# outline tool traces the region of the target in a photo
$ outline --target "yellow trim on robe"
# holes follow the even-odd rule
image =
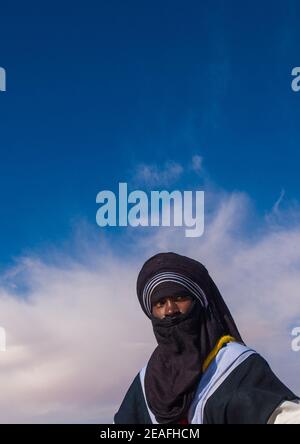
[[[202,367],[202,372],[206,372],[205,371],[208,367],[219,351],[223,346],[224,345],[229,342],[236,342],[236,339],[233,337],[229,335],[224,335],[226,336],[222,336],[218,341],[216,345],[209,354],[205,360]]]

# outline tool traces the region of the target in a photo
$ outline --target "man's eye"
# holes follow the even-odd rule
[[[185,298],[185,296],[177,296],[176,299],[178,301],[184,300]]]

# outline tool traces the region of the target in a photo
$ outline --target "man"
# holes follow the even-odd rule
[[[141,307],[152,323],[154,333],[158,344],[147,364],[135,378],[114,418],[115,424],[200,424],[279,423],[300,422],[300,401],[274,374],[265,360],[258,354],[244,344],[233,319],[216,286],[203,265],[193,259],[173,253],[160,253],[146,261],[139,274],[137,282],[137,293]]]

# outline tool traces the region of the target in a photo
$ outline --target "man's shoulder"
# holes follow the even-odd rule
[[[249,356],[232,371],[217,388],[208,399],[205,408],[204,423],[229,423],[240,424],[244,423],[259,424],[266,424],[270,416],[276,407],[286,400],[294,400],[296,396],[273,372],[269,364],[259,353],[254,353]]]
[[[117,413],[115,414],[114,419],[115,424],[150,424],[151,421],[146,404],[144,396],[140,378],[140,372],[135,377],[128,390],[125,396]]]

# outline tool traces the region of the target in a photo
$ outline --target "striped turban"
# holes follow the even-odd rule
[[[145,374],[145,392],[148,404],[159,423],[174,423],[184,417],[194,395],[195,388],[199,379],[204,361],[219,340],[224,335],[230,335],[238,341],[242,340],[232,317],[218,289],[204,266],[196,260],[172,252],[156,254],[146,261],[138,275],[137,284],[137,293],[139,301],[144,312],[151,320],[155,336],[158,344],[149,360]],[[179,295],[188,295],[194,300],[190,310],[177,316],[160,319],[152,315],[152,306],[159,299]]]
[[[207,289],[207,284],[203,285],[203,281],[207,281],[208,274],[206,268],[198,262],[190,258],[173,253],[161,253],[154,256],[147,261],[142,268],[139,274],[137,282],[137,292],[139,300],[143,310],[148,317],[151,318],[152,304],[161,298],[169,296],[188,295],[200,302],[203,308],[208,307],[208,299],[206,293]]]

